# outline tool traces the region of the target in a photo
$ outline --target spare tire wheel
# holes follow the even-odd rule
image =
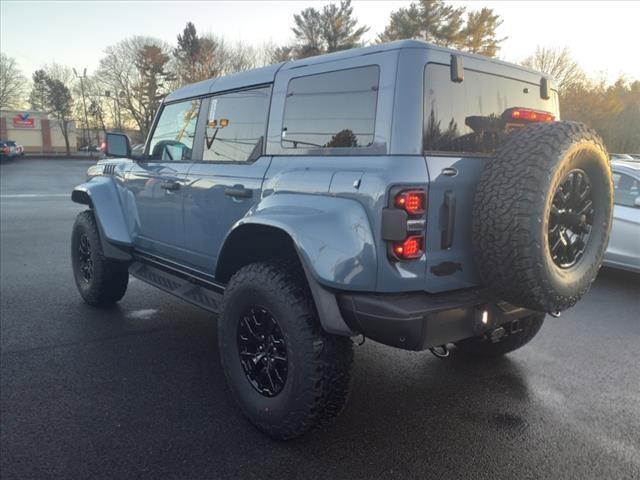
[[[558,312],[571,307],[585,294],[598,272],[608,242],[612,219],[613,187],[608,155],[599,136],[585,125],[573,122],[531,124],[508,135],[492,159],[486,163],[476,190],[473,215],[473,247],[477,265],[483,281],[497,296],[515,305],[543,312]]]

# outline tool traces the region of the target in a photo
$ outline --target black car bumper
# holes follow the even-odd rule
[[[488,333],[504,324],[531,314],[530,310],[513,306],[505,302],[495,302],[486,290],[466,290],[440,294],[430,294],[422,292],[403,294],[384,294],[360,293],[338,294],[338,302],[344,319],[353,330],[381,343],[409,350],[421,350]]]

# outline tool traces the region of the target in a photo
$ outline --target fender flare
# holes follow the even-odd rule
[[[133,244],[130,231],[125,218],[121,197],[124,194],[111,177],[97,176],[73,189],[71,197],[73,202],[89,206],[93,210],[100,233],[104,255],[109,258],[126,261],[132,259],[129,250]]]
[[[327,287],[353,291],[374,291],[376,286],[377,264],[375,244],[368,217],[362,205],[353,199],[320,195],[279,193],[268,196],[248,212],[246,216],[237,222],[227,235],[219,251],[218,262],[223,261],[229,239],[236,230],[246,225],[257,224],[276,228],[283,231],[291,238],[303,264],[318,282]]]
[[[353,199],[320,195],[277,193],[265,198],[231,229],[221,246],[216,269],[218,273],[233,249],[233,240],[243,230],[252,225],[270,227],[285,233],[291,240],[304,270],[324,329],[330,333],[344,335],[356,334],[344,321],[340,312],[333,289],[349,291],[375,291],[377,268],[376,250],[369,220],[362,205]]]

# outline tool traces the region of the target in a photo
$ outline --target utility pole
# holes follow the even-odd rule
[[[88,148],[91,141],[88,120],[87,110],[86,105],[84,85],[83,80],[87,79],[86,74],[86,68],[84,68],[82,77],[78,74],[75,68],[72,69],[76,78],[80,80],[81,89],[84,115],[85,119],[85,127],[83,130],[83,140]]]

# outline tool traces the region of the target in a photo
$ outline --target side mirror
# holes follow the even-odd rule
[[[107,144],[106,155],[114,157],[131,157],[131,150],[130,141],[127,135],[118,133],[107,133],[106,140]]]
[[[637,196],[634,201],[634,205],[636,208],[640,208],[640,196]]]

